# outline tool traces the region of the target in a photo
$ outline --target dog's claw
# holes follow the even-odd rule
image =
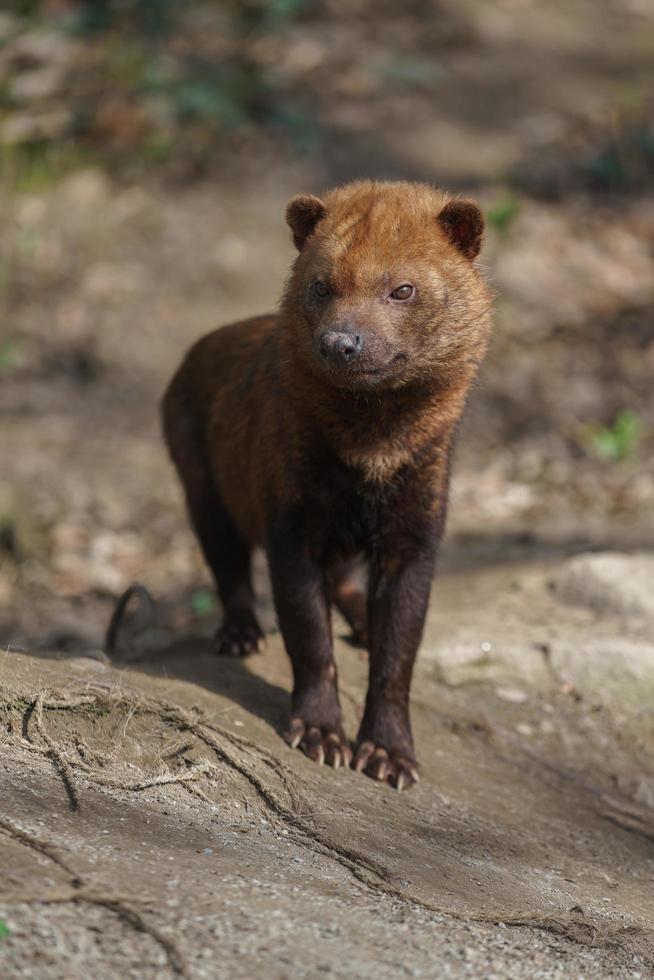
[[[377,781],[387,783],[400,791],[406,790],[419,781],[419,776],[414,760],[397,750],[377,745],[368,740],[361,741],[356,749],[352,766],[356,772],[362,772]]]
[[[326,765],[337,769],[351,760],[351,752],[342,732],[331,729],[327,730],[315,725],[308,725],[302,718],[294,717],[290,723],[285,738],[291,748],[299,748],[310,758],[320,766]]]

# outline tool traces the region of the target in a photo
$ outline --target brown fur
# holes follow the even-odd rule
[[[371,684],[355,760],[358,767],[400,786],[417,779],[408,720],[408,692],[412,666],[422,629],[431,572],[445,513],[450,452],[467,393],[486,348],[490,329],[489,293],[473,261],[480,247],[483,220],[476,206],[419,184],[362,182],[331,191],[322,201],[307,194],[291,200],[286,214],[299,253],[288,280],[279,313],[234,324],[206,336],[191,349],[168,389],[163,405],[165,437],[186,490],[190,513],[226,608],[220,646],[246,653],[261,636],[252,607],[248,560],[250,547],[261,544],[268,551],[277,611],[296,679],[289,739],[319,760],[345,762],[349,751],[341,727],[328,617],[330,601],[337,602],[362,638],[368,633],[371,656]],[[367,627],[361,624],[362,592],[349,584],[362,563],[369,577]],[[416,288],[409,300],[395,298],[395,292],[404,282]]]

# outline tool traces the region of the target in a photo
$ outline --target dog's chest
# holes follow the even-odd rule
[[[329,465],[313,471],[307,483],[304,495],[304,506],[307,533],[329,551],[347,553],[369,550],[372,545],[383,533],[395,508],[402,506],[402,492],[405,481],[394,468],[395,479],[380,480],[378,470],[374,479],[369,478],[366,468],[358,465],[346,465],[339,459],[333,459]]]

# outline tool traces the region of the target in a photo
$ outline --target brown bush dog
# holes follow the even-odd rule
[[[490,294],[474,262],[482,244],[483,218],[476,205],[421,184],[360,182],[330,191],[323,200],[304,194],[291,199],[286,214],[298,252],[277,314],[258,317],[217,330],[193,345],[162,401],[165,438],[185,489],[190,516],[225,610],[217,639],[218,653],[242,655],[258,647],[263,636],[255,615],[250,573],[251,548],[260,544],[267,552],[278,620],[294,674],[291,717],[286,739],[322,764],[348,765],[402,789],[418,780],[409,715],[409,691],[414,662],[422,634],[436,554],[445,519],[450,458],[466,395],[486,349],[490,328]],[[353,756],[342,727],[330,617],[332,603],[342,611],[359,640],[369,647],[369,687]]]

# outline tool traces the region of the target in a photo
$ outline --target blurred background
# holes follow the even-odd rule
[[[209,622],[217,612],[159,436],[157,403],[165,383],[191,341],[220,323],[275,308],[293,251],[283,217],[287,197],[364,176],[426,180],[480,199],[489,221],[483,263],[497,294],[495,339],[468,412],[459,449],[445,562],[505,561],[518,551],[537,556],[616,546],[654,546],[654,4],[649,0],[231,0],[179,3],[168,0],[4,0],[0,14],[0,639],[6,647],[98,645],[116,596],[138,579],[168,602],[173,626],[182,629]]]

